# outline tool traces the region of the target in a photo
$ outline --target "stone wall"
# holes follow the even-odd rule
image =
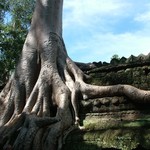
[[[97,68],[87,70],[86,72],[91,76],[92,76],[92,80],[90,82],[94,83],[92,84],[105,85],[126,84],[130,84],[139,88],[146,89],[150,89],[150,56],[139,55],[138,57],[132,56],[131,56],[127,59],[125,58],[123,59],[127,61],[122,61],[122,57],[121,59],[116,61],[114,58],[110,63],[102,63],[101,67],[96,67],[96,64],[95,67]],[[114,63],[115,60],[116,62]]]
[[[85,127],[83,131],[77,129],[71,133],[68,137],[64,146],[64,150],[70,150],[68,149],[77,150],[88,150],[111,149],[121,149],[125,150],[138,149],[150,149],[150,105],[138,104],[133,102],[126,97],[109,97],[94,99],[86,100],[88,101],[81,100],[80,105],[80,111],[81,125]],[[86,74],[90,75],[92,77],[87,82],[98,85],[106,85],[125,84],[129,84],[142,89],[146,90],[150,90],[150,54],[146,56],[140,54],[138,57],[132,56],[127,59],[124,56],[120,59],[112,59],[110,63],[103,62],[84,64],[80,66]]]

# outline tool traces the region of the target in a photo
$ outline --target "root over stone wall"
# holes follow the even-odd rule
[[[139,149],[150,149],[150,111],[149,109],[150,105],[139,104],[132,102],[129,98],[122,96],[117,96],[113,97],[109,97],[93,99],[87,101],[85,100],[81,100],[80,107],[80,112],[81,124],[84,125],[84,130],[81,131],[77,130],[73,131],[67,138],[66,142],[64,146],[64,150],[69,150],[70,148],[74,150],[88,150],[111,149],[120,149],[124,150]],[[91,84],[102,85],[128,84],[130,84],[141,89],[150,90],[150,55],[144,56],[145,55],[140,55],[137,57],[132,56],[127,59],[125,57],[123,62],[116,61],[118,62],[113,65],[114,61],[110,63],[91,63],[89,68],[88,69],[89,64],[84,66],[83,64],[82,69],[92,77],[87,81]]]

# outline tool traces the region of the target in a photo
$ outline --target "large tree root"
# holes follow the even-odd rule
[[[86,99],[98,97],[121,95],[125,95],[135,102],[148,103],[150,102],[150,91],[144,91],[128,85],[102,86],[97,86],[86,84],[84,81],[85,75],[67,55],[65,47],[62,39],[54,33],[50,33],[49,39],[41,44],[41,48],[33,50],[33,46],[30,51],[28,40],[25,44],[25,49],[22,53],[22,58],[14,74],[4,89],[1,93],[0,98],[1,103],[2,103],[0,111],[0,147],[3,149],[26,150],[45,150],[49,149],[54,150],[63,148],[62,147],[63,140],[73,128],[74,124],[79,124],[79,99]],[[27,48],[29,52],[25,52]]]

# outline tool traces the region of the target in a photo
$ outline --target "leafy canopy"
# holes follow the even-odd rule
[[[13,70],[17,61],[19,57],[20,52],[22,49],[23,44],[28,30],[29,28],[32,15],[35,2],[35,0],[1,0],[0,3],[0,87],[2,87],[7,81],[11,71]]]

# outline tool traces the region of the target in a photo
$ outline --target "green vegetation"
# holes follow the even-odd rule
[[[22,49],[23,44],[30,24],[32,13],[34,6],[34,0],[1,0],[0,5],[0,87],[2,87],[7,81],[11,71],[14,69],[15,65],[18,60],[20,52]]]
[[[150,147],[150,130],[149,128],[150,122],[149,118],[142,118],[138,120],[132,121],[134,122],[128,121],[114,121],[98,119],[93,119],[92,117],[91,121],[88,117],[88,119],[84,121],[85,130],[81,132],[82,131],[75,131],[71,133],[72,134],[68,136],[64,149],[67,150],[72,149],[72,147],[74,147],[74,150],[98,150],[107,148],[110,149],[115,148],[113,149],[130,150],[135,149],[139,147],[142,149],[149,149]],[[72,146],[75,145],[77,145],[76,146]]]
[[[115,54],[111,57],[111,61],[113,59],[121,60],[120,59],[119,55]]]

